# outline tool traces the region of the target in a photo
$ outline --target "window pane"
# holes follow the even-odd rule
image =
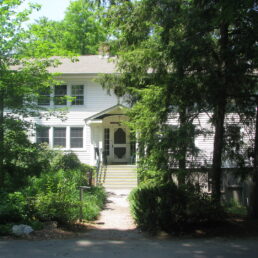
[[[70,133],[70,144],[71,148],[83,148],[83,128],[71,128]]]
[[[71,148],[82,148],[83,147],[83,143],[82,139],[78,138],[75,138],[71,139]]]
[[[62,96],[66,95],[67,93],[67,86],[65,85],[57,85],[59,86],[55,86],[55,95]]]
[[[72,101],[72,105],[83,105],[84,103],[84,86],[82,85],[72,85],[72,97],[73,97],[77,98]]]
[[[54,128],[54,137],[65,137],[66,135],[66,128]]]
[[[54,138],[54,146],[57,146],[66,147],[66,139],[62,138]]]
[[[61,85],[59,86],[55,86],[55,90],[54,103],[56,105],[66,105],[67,100],[66,100],[65,96],[67,95],[67,85]]]
[[[83,137],[83,132],[82,128],[71,128],[71,137]]]
[[[37,128],[36,134],[37,138],[37,143],[49,143],[49,128],[47,127],[39,127],[41,128]]]
[[[39,92],[38,105],[50,105],[50,89],[48,88],[41,90],[40,94]]]
[[[83,95],[83,85],[73,85],[72,88],[72,95]]]
[[[59,146],[66,147],[66,128],[54,128],[54,146]]]
[[[120,128],[116,130],[114,134],[114,143],[117,144],[125,144],[126,142],[126,135],[125,131],[121,128]]]
[[[106,155],[108,156],[110,153],[109,148],[110,150],[110,130],[109,128],[105,128],[104,131],[104,150]]]

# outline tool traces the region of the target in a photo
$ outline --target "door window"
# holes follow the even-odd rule
[[[121,128],[119,128],[115,131],[114,136],[114,144],[126,144],[126,135],[125,131]]]

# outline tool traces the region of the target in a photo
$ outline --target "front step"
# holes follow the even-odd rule
[[[114,188],[119,189],[131,189],[137,186],[137,177],[136,166],[134,165],[109,165],[102,168],[99,179],[99,183],[105,187],[110,189]]]

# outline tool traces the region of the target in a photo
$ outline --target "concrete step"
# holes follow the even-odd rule
[[[108,176],[104,178],[106,179],[110,179],[110,180],[114,179],[127,180],[135,180],[133,179],[137,180],[137,177],[122,176]]]
[[[127,186],[136,187],[137,185],[136,183],[122,182],[124,183],[118,182],[106,182],[102,184],[104,187],[112,185],[115,186]]]
[[[110,183],[114,182],[115,183],[137,183],[137,179],[126,179],[120,180],[122,179],[107,179],[106,178],[105,183],[109,182]]]
[[[102,168],[102,172],[99,181],[107,190],[107,188],[126,189],[131,189],[137,186],[137,175],[136,166],[134,165],[109,165],[107,166]]]

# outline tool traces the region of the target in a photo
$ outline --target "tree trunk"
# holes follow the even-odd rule
[[[249,217],[252,218],[257,219],[258,217],[258,97],[256,97],[256,120],[255,137],[254,156],[254,166],[252,178],[252,183],[250,196],[250,200],[248,209]]]
[[[223,145],[224,131],[224,126],[226,103],[227,98],[228,78],[227,80],[229,69],[229,59],[230,57],[228,53],[228,24],[222,22],[220,29],[220,36],[221,36],[219,44],[220,44],[220,61],[221,59],[220,68],[221,75],[220,81],[218,87],[217,95],[215,96],[216,100],[215,109],[215,134],[214,138],[213,161],[211,174],[212,180],[212,196],[215,202],[219,204],[220,203],[221,195],[220,189],[221,187],[221,183],[222,169],[221,171]]]
[[[221,186],[221,178],[222,172],[221,168],[222,160],[221,161],[222,155],[223,143],[224,131],[224,127],[225,111],[226,101],[224,96],[219,102],[217,105],[215,112],[215,127],[214,148],[213,154],[212,175],[212,196],[215,202],[219,203],[220,201],[221,194],[220,190]]]
[[[187,120],[186,115],[186,109],[184,106],[181,112],[179,112],[179,120],[180,124],[179,133],[180,142],[179,149],[179,169],[180,171],[178,175],[178,181],[179,185],[185,184],[186,176],[186,154],[187,150],[186,141],[186,132],[185,128]]]
[[[4,127],[3,129],[4,125],[4,91],[2,90],[0,90],[0,189],[4,184],[4,175],[5,177],[4,168]]]

